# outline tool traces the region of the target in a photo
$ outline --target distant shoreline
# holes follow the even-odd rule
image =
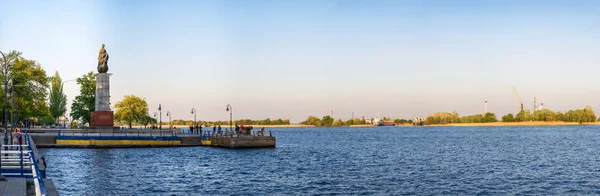
[[[425,125],[423,126],[444,127],[474,127],[497,126],[565,126],[588,125],[600,125],[600,122],[589,122],[581,123],[571,122],[553,121],[549,122],[543,121],[528,121],[526,122],[501,122],[479,123],[462,123],[440,124],[433,124]],[[288,125],[243,125],[246,126],[251,126],[257,128],[263,127],[268,128],[303,128],[318,127],[314,125],[293,124]],[[340,126],[336,126],[339,127],[348,127],[352,128],[369,127],[376,127],[376,124],[359,124],[361,125]],[[189,127],[189,125],[172,125],[176,128],[185,128]],[[413,126],[413,124],[407,123],[402,124],[397,124],[394,126]],[[230,125],[222,125],[221,128],[228,128]],[[133,126],[133,128],[142,128],[145,126]],[[168,128],[168,125],[163,125],[163,128]],[[128,127],[122,125],[120,127]]]
[[[312,127],[316,127],[313,125],[293,124],[289,124],[291,125],[243,125],[246,126],[251,126],[255,128],[259,127],[272,128],[293,128]],[[174,126],[176,128],[187,128],[190,126],[188,125],[171,125]],[[221,128],[229,128],[229,127],[228,123],[227,125],[221,125]],[[131,126],[134,128],[142,128],[145,126]],[[126,125],[116,125],[114,126],[129,127]],[[170,127],[168,126],[170,125],[164,125],[161,127],[166,128]],[[204,126],[202,126],[202,128],[207,128]],[[231,125],[234,127],[235,127],[235,125]]]
[[[479,123],[463,123],[441,124],[436,124],[424,125],[427,126],[565,126],[586,125],[600,125],[600,122],[591,122],[581,123],[571,122],[553,121],[549,122],[543,121],[528,121],[524,122],[501,122]]]

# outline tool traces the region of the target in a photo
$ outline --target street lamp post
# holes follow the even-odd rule
[[[4,53],[0,51],[1,56],[2,55],[4,62],[2,67],[3,69],[3,79],[2,83],[4,86],[4,98],[5,102],[4,107],[3,126],[5,130],[4,135],[4,144],[8,144],[8,129],[7,125],[8,109],[8,61]]]
[[[172,116],[169,110],[168,112],[167,110],[166,114],[169,118],[169,129],[172,129],[171,120],[171,116]]]
[[[156,112],[154,112],[154,118],[156,119],[158,115],[158,113]]]
[[[162,128],[162,115],[161,111],[162,107],[161,109],[161,105],[160,103],[158,108],[159,114],[159,130],[163,129]]]
[[[196,118],[196,110],[197,109],[193,108],[192,107],[191,112],[194,116],[194,124],[191,130],[190,129],[190,134],[193,134],[193,128],[197,127]]]
[[[196,109],[194,108],[191,109],[191,114],[195,115],[194,116],[194,126],[197,126],[196,121]]]
[[[8,144],[8,129],[7,125],[8,115],[8,67],[8,60],[3,52],[0,51],[1,56],[2,55],[4,62],[2,67],[3,69],[3,79],[2,83],[4,86],[4,98],[5,102],[4,107],[3,126],[5,130],[4,135],[3,143],[0,143],[0,152],[3,144]],[[1,173],[2,158],[2,154],[0,154],[0,180],[4,180],[5,178]]]
[[[235,131],[233,131],[232,126],[232,106],[229,104],[227,104],[226,108],[226,112],[227,110],[230,114],[230,120],[229,124],[230,126],[230,130],[234,132],[235,134]]]
[[[65,118],[64,125],[65,129],[67,129],[66,124],[67,120],[68,122],[69,120],[66,116]]]

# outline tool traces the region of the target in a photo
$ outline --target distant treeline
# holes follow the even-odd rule
[[[327,115],[322,118],[319,118],[315,116],[310,116],[304,121],[300,122],[300,124],[307,125],[312,125],[322,127],[329,127],[357,125],[370,124],[371,120],[372,119],[357,118],[351,119],[344,121],[340,119],[333,119],[331,116]],[[396,124],[412,123],[413,121],[412,120],[400,119],[394,119],[393,122]],[[384,116],[383,121],[391,121],[393,120],[391,118],[385,117]]]
[[[516,116],[510,113],[502,117],[502,122],[512,122],[535,121],[552,121],[575,122],[583,123],[584,122],[595,122],[598,120],[591,106],[586,106],[584,109],[570,110],[564,113],[560,112],[555,112],[548,109],[537,110],[532,113],[528,110],[522,110]],[[457,112],[440,112],[431,114],[426,117],[424,124],[438,124],[461,123],[477,123],[498,122],[495,113],[478,114],[460,117]]]
[[[425,120],[424,124],[438,124],[461,123],[478,123],[497,122],[497,119],[495,113],[491,113],[489,112],[484,115],[483,114],[479,114],[459,117],[458,113],[454,111],[454,112],[450,113],[446,112],[440,112],[428,115]]]
[[[549,109],[537,110],[532,113],[528,110],[523,110],[519,112],[516,116],[510,113],[502,117],[502,122],[510,122],[533,121],[554,121],[573,122],[577,122],[581,123],[586,122],[595,122],[598,120],[593,109],[589,106],[586,106],[584,109],[570,110],[564,113],[562,112],[555,112]]]

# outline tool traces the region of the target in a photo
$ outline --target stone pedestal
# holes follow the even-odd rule
[[[112,128],[112,127],[114,124],[114,115],[113,111],[96,111],[91,113],[90,124],[91,126],[98,127],[107,127]]]
[[[91,120],[90,125],[96,127],[103,126],[101,127],[114,126],[114,115],[113,111],[110,111],[110,79],[109,79],[112,74],[106,73],[98,73],[96,76],[96,92],[95,107],[95,111],[91,113]]]
[[[112,74],[106,73],[98,73],[96,76],[96,92],[95,107],[95,111],[110,111],[110,79],[109,79]]]

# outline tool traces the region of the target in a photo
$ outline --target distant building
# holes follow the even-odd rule
[[[368,124],[380,124],[378,123],[383,121],[383,119],[379,118],[371,118],[369,119],[365,119],[365,122]]]

